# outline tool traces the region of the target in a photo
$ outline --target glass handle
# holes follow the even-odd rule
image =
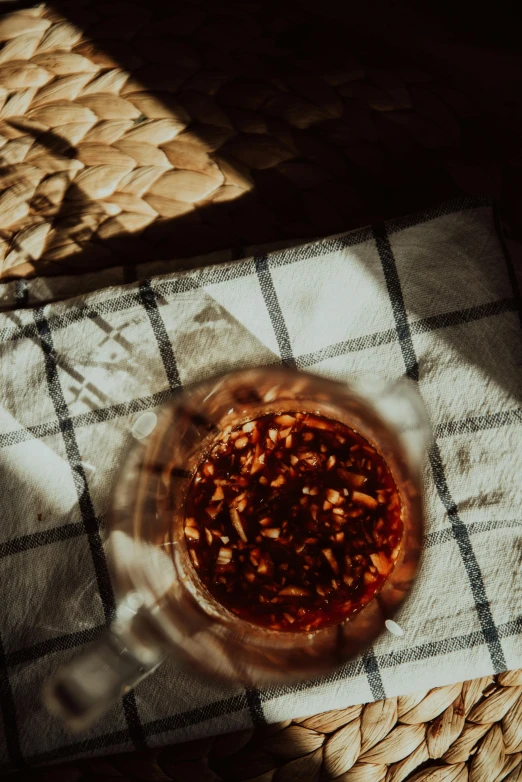
[[[46,686],[43,693],[44,701],[49,711],[63,721],[68,728],[74,732],[82,731],[91,726],[109,707],[112,703],[135,686],[161,663],[164,656],[160,648],[144,645],[131,636],[130,632],[122,632],[116,621],[105,633],[80,656],[69,664],[61,668]]]

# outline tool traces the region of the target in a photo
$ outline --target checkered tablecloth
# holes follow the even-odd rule
[[[522,547],[521,308],[515,273],[489,202],[457,201],[425,213],[310,244],[208,266],[158,276],[169,264],[106,272],[74,280],[39,280],[0,285],[0,475],[1,479],[0,572],[0,707],[3,717],[0,752],[3,768],[172,742],[331,709],[522,666],[522,588],[519,574]],[[392,380],[406,374],[417,383],[436,433],[425,471],[427,526],[423,564],[414,593],[397,618],[405,635],[381,637],[370,652],[326,677],[294,686],[250,690],[204,681],[168,661],[84,735],[73,737],[45,713],[40,701],[41,683],[98,635],[114,613],[115,601],[103,549],[104,521],[117,468],[132,439],[131,428],[141,413],[163,403],[182,385],[233,367],[280,362],[338,379],[378,373]],[[82,296],[45,305],[45,301],[69,296],[74,288]],[[141,281],[127,284],[131,272]]]

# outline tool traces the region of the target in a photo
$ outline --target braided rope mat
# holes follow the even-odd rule
[[[454,86],[450,73],[419,65],[415,58],[313,16],[291,3],[222,3],[178,2],[165,13],[148,2],[76,2],[56,8],[44,5],[0,17],[0,280],[40,274],[72,273],[145,260],[182,257],[230,246],[325,235],[417,209],[461,193],[500,196],[511,225],[522,224],[520,146],[521,107]],[[320,779],[344,782],[516,782],[522,779],[522,674],[521,670],[236,734],[143,752],[25,772],[17,779],[56,782],[108,781],[179,782],[315,782]]]
[[[15,12],[0,18],[0,280],[39,274],[75,273],[124,263],[189,256],[223,248],[287,239],[309,239],[412,211],[462,193],[499,196],[507,188],[520,193],[520,167],[514,152],[522,117],[496,97],[494,106],[480,105],[452,86],[450,75],[434,76],[418,67],[414,58],[376,41],[369,41],[337,21],[321,20],[291,2],[180,2],[160,12],[154,0],[133,3],[75,0],[56,9],[44,5]]]
[[[430,691],[325,713],[313,717],[165,748],[95,760],[25,774],[19,779],[42,782],[122,782],[133,780],[141,782],[301,782],[316,782],[334,779],[338,782],[494,782],[520,782],[522,778],[522,670],[439,688]]]

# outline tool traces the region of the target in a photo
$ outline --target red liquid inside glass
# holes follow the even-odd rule
[[[196,470],[190,486],[186,504],[185,537],[194,568],[200,580],[216,600],[235,615],[254,624],[281,631],[309,631],[339,623],[362,608],[381,589],[392,570],[400,548],[403,529],[400,498],[388,466],[380,454],[358,433],[329,418],[302,413],[266,414],[220,436]]]

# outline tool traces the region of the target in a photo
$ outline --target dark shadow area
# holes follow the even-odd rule
[[[311,13],[306,3],[175,3],[56,3],[48,18],[65,28],[33,61],[54,73],[60,88],[20,116],[6,116],[2,124],[12,142],[32,135],[37,145],[22,162],[43,167],[54,184],[33,186],[29,215],[1,230],[0,237],[15,252],[1,274],[3,279],[34,274],[79,273],[97,268],[162,259],[185,258],[223,248],[291,239],[300,242],[418,210],[463,193],[501,197],[507,216],[515,225],[518,207],[509,194],[518,186],[520,169],[510,165],[521,147],[512,109],[481,106],[457,90],[441,64],[425,72],[420,54],[382,39],[382,31],[362,30],[364,19],[355,13],[343,23]],[[29,258],[18,238],[32,220],[50,226],[36,257]],[[1,148],[0,188],[16,186],[18,161],[11,164]],[[51,58],[65,51],[77,57],[75,62],[57,62]],[[77,36],[57,19],[64,17],[84,34]],[[59,117],[74,104],[71,123]],[[426,9],[426,26],[432,25],[433,9]],[[400,3],[403,19],[409,7]],[[77,89],[71,85],[78,70]]]

